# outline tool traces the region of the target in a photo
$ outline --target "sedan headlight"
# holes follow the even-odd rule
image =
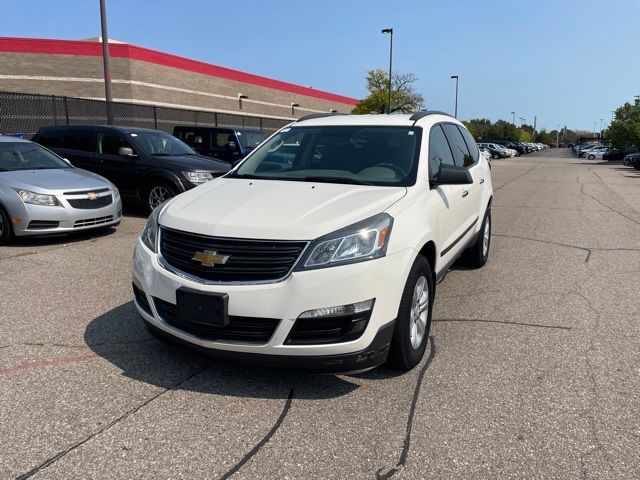
[[[157,249],[158,221],[161,210],[163,209],[166,203],[165,202],[155,208],[149,217],[145,226],[140,236],[141,241],[153,252],[156,253]]]
[[[384,212],[375,216],[315,240],[309,247],[296,270],[307,270],[360,262],[382,257],[386,254],[394,218]]]
[[[59,206],[60,204],[57,199],[54,195],[45,194],[41,194],[33,192],[26,190],[19,190],[17,193],[25,204],[29,204],[43,206]]]
[[[191,183],[196,184],[201,184],[212,180],[213,178],[212,174],[208,172],[192,171],[184,171],[183,174]]]
[[[112,185],[113,194],[114,196],[114,200],[116,200],[117,201],[120,197],[120,193],[118,189],[115,185]]]

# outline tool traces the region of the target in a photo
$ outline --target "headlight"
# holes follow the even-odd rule
[[[27,190],[20,190],[16,193],[18,193],[24,203],[29,204],[44,206],[58,206],[60,205],[57,199],[54,195],[42,194],[35,193]]]
[[[213,179],[212,174],[208,172],[190,171],[184,171],[183,174],[191,183],[195,184],[199,184],[204,183]]]
[[[154,253],[157,251],[157,244],[158,222],[159,215],[166,203],[166,202],[155,208],[149,217],[145,226],[140,236],[140,238],[145,245]]]
[[[120,198],[120,194],[118,188],[114,185],[112,185],[114,200],[118,200]]]
[[[386,253],[394,218],[384,212],[375,216],[315,240],[309,247],[296,270],[307,270],[334,266],[365,261],[377,258],[383,257]]]

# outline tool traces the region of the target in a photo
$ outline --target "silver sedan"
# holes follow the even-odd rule
[[[73,232],[101,227],[114,226],[120,223],[122,215],[122,205],[118,190],[111,182],[96,174],[73,167],[69,162],[36,143],[12,137],[0,136],[0,245],[10,242],[13,236],[44,235]]]

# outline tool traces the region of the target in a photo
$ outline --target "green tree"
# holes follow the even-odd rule
[[[414,84],[417,78],[412,74],[406,74],[394,73],[392,75],[391,104],[390,113],[411,113],[421,110],[423,105],[423,96],[415,91]],[[388,101],[388,96],[389,78],[388,73],[380,69],[368,71],[367,80],[367,89],[370,93],[366,98],[362,99],[352,111],[353,114],[386,113]]]
[[[613,146],[618,147],[622,147],[636,145],[640,145],[640,100],[636,99],[634,104],[626,103],[616,110],[615,117],[609,128],[609,133]]]
[[[463,123],[477,141],[485,139],[490,139],[488,134],[492,126],[492,122],[488,119],[474,119],[467,121],[463,121]]]

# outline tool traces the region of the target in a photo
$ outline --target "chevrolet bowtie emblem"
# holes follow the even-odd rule
[[[205,251],[200,252],[196,252],[192,258],[192,260],[200,262],[204,266],[209,267],[213,267],[216,265],[222,265],[226,263],[230,257],[229,255],[221,255],[214,251]]]
[[[87,198],[90,200],[94,200],[98,199],[98,194],[94,193],[95,192],[91,192],[87,194]]]

